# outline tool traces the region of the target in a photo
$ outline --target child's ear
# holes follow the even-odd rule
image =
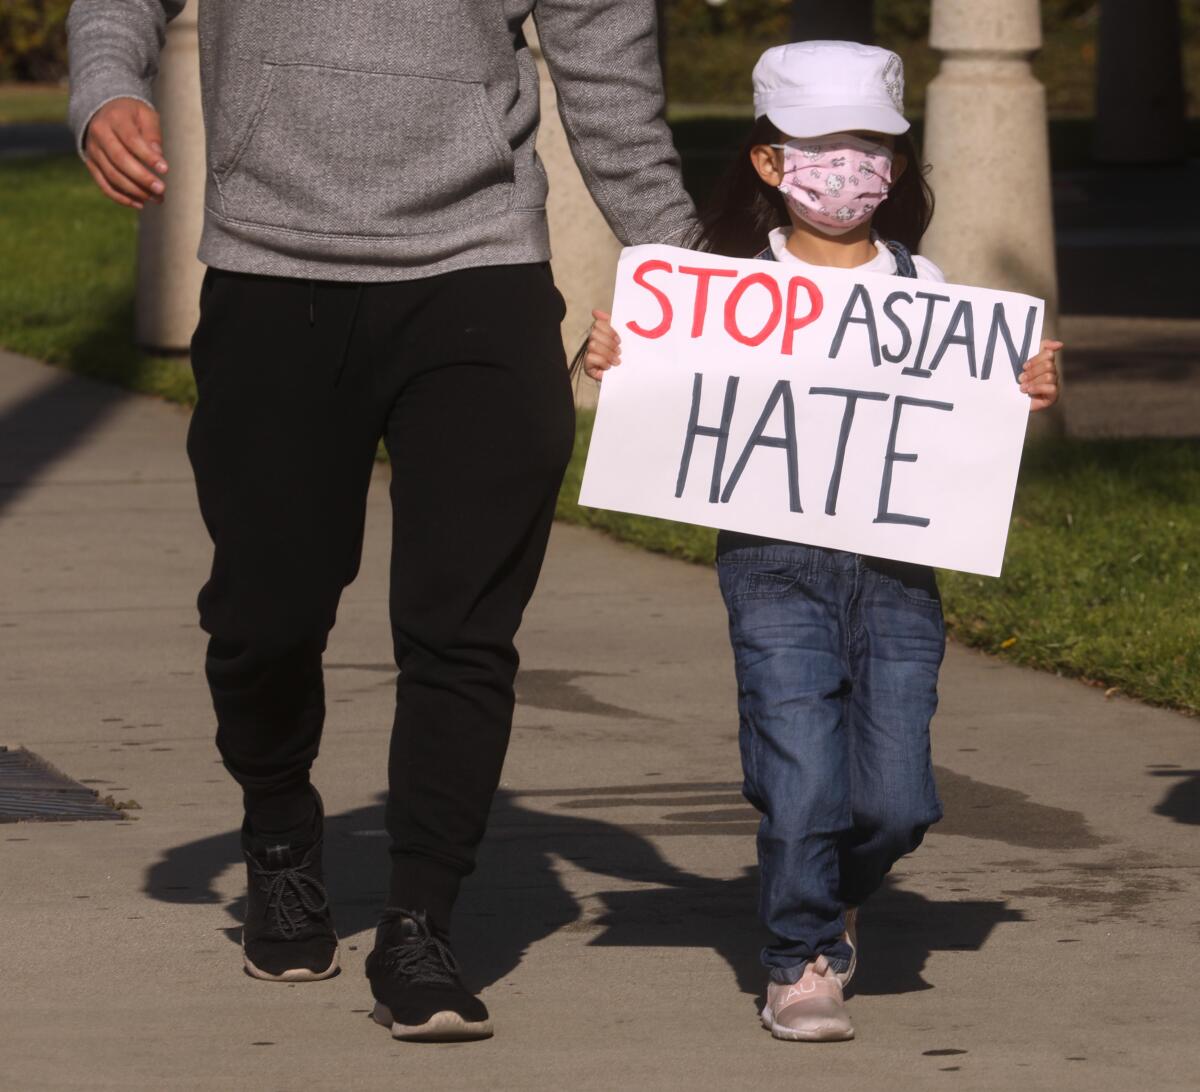
[[[750,151],[750,157],[752,164],[760,177],[766,184],[774,188],[781,184],[783,180],[782,165],[782,153],[768,145],[754,145]]]
[[[907,156],[900,152],[896,152],[893,158],[892,171],[892,178],[891,180],[893,184],[900,179],[908,167],[909,163]]]

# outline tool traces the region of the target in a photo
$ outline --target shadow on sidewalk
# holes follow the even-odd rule
[[[677,813],[685,821],[636,826],[527,806],[522,795],[500,790],[475,875],[466,883],[455,916],[455,942],[474,985],[483,989],[510,974],[536,943],[559,931],[586,933],[589,945],[630,949],[711,948],[729,965],[742,992],[759,998],[765,981],[757,953],[765,938],[756,920],[757,877],[753,868],[730,880],[702,876],[675,867],[647,837],[695,836],[752,838],[755,827],[744,809]],[[921,973],[932,950],[978,951],[999,923],[1024,920],[1002,900],[939,901],[900,888],[890,880],[865,909],[862,941],[868,954],[853,988],[860,994],[894,994],[931,988]],[[326,869],[340,936],[364,949],[384,901],[388,866],[382,800],[377,805],[326,817]],[[234,887],[241,887],[241,855],[236,830],[175,847],[147,871],[145,889],[152,898],[175,903],[223,903],[215,883],[229,867],[238,869]],[[660,794],[645,802],[655,805],[737,802],[736,785],[639,785],[636,791]],[[597,806],[626,804],[630,786],[607,789],[538,790],[533,797],[556,796],[577,807],[580,794],[592,794]],[[634,885],[577,897],[563,880],[576,870]],[[229,940],[238,943],[245,898],[226,902]],[[722,795],[695,796],[718,788]]]
[[[147,363],[142,354],[132,350],[133,299],[116,298],[86,317],[86,328],[79,333],[79,340],[67,347],[65,368],[42,364],[37,366],[41,373],[35,386],[0,406],[0,513],[56,464],[92,437],[120,407],[139,397],[126,388],[135,388]],[[16,368],[30,367],[29,363],[14,352]],[[36,325],[41,316],[26,316],[29,325]],[[8,364],[0,358],[0,368]]]
[[[71,452],[108,418],[129,395],[115,388],[46,367],[45,381],[27,396],[0,408],[0,512],[54,464]]]
[[[1155,814],[1172,819],[1176,822],[1195,825],[1200,823],[1200,770],[1170,769],[1152,769],[1149,774],[1154,777],[1176,779],[1158,805],[1153,809]]]

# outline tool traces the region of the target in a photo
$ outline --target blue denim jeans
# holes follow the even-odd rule
[[[937,705],[937,679],[945,644],[941,604],[933,571],[925,567],[722,532],[718,547],[718,573],[729,616],[739,694],[740,740],[745,796],[762,814],[757,844],[761,874],[760,915],[775,939],[762,953],[774,981],[795,982],[808,962],[823,953],[835,969],[845,969],[851,952],[843,939],[845,907],[859,905],[875,891],[896,860],[919,845],[928,827],[942,817],[931,762],[929,726]]]

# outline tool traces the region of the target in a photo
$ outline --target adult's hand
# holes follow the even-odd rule
[[[168,165],[163,155],[160,122],[158,112],[141,101],[130,98],[118,98],[107,103],[94,115],[88,126],[84,144],[86,165],[100,189],[116,203],[137,209],[143,208],[146,202],[162,203],[166,185],[161,177],[167,173]]]

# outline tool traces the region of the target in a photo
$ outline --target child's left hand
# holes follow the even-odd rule
[[[584,364],[584,370],[589,377],[598,382],[602,380],[605,371],[620,364],[620,338],[612,326],[610,313],[599,310],[592,310],[593,323],[589,333]]]
[[[1059,399],[1059,379],[1055,353],[1063,347],[1064,343],[1053,340],[1042,340],[1040,353],[1025,364],[1020,377],[1020,390],[1031,397],[1031,412],[1049,408]]]

